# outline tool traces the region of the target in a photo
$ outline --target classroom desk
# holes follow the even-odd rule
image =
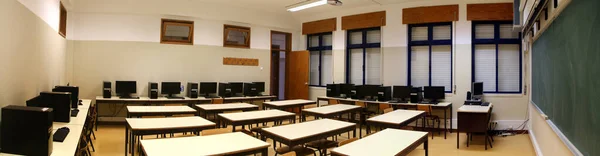
[[[137,117],[150,116],[169,116],[183,114],[189,114],[198,115],[198,112],[194,109],[188,106],[127,106],[127,118]]]
[[[309,142],[318,140],[348,132],[353,131],[354,137],[356,137],[356,124],[347,122],[329,119],[319,119],[321,120],[316,120],[293,124],[273,127],[269,128],[264,128],[261,136],[263,139],[270,138],[275,141],[280,142],[290,147],[293,147],[297,145],[301,145]]]
[[[143,154],[150,156],[165,156],[169,155],[180,156],[218,155],[248,155],[260,153],[263,156],[268,156],[268,151],[269,143],[263,141],[240,132],[233,133],[221,134],[216,135],[173,138],[146,140],[141,140],[141,145],[143,149]]]
[[[278,97],[270,95],[265,95],[267,96],[256,96],[238,97],[227,97],[223,98],[225,104],[226,103],[242,102],[246,102],[259,101],[264,101],[268,100],[271,101],[276,99]]]
[[[235,131],[235,126],[241,126],[261,123],[270,122],[275,122],[285,120],[291,120],[295,121],[296,114],[288,112],[279,110],[262,110],[258,111],[254,111],[234,113],[218,114],[218,119],[226,125],[232,125],[232,130]]]
[[[359,155],[364,156],[368,155],[379,156],[407,155],[421,144],[425,145],[424,146],[425,152],[425,156],[429,155],[428,154],[428,143],[427,132],[410,131],[404,130],[392,129],[388,128],[379,132],[337,148],[333,148],[331,152],[333,156],[342,156]]]
[[[204,115],[204,117],[208,119],[208,114],[214,114],[216,120],[217,113],[221,113],[225,111],[243,111],[258,110],[258,106],[252,104],[244,103],[227,103],[225,104],[205,104],[195,105],[195,106],[199,113]]]
[[[466,132],[467,134],[472,133],[485,133],[485,148],[487,151],[488,139],[488,127],[490,122],[492,109],[493,109],[493,105],[491,103],[487,106],[473,105],[464,105],[460,107],[457,111],[458,116],[457,133],[457,150],[459,147],[459,140],[460,132]],[[469,138],[467,140],[467,148],[468,144]],[[467,137],[468,138],[468,134]]]
[[[191,117],[184,117],[162,118],[126,118],[127,125],[125,131],[125,155],[127,155],[127,143],[130,143],[130,151],[133,151],[135,143],[139,136],[148,135],[159,134],[163,134],[185,132],[199,132],[205,129],[211,129],[216,127],[216,124],[203,118],[196,116]],[[135,155],[135,152],[132,152],[132,155]]]
[[[447,138],[447,134],[448,132],[452,133],[452,132],[447,125],[448,125],[448,120],[450,120],[450,125],[453,125],[453,119],[452,121],[453,116],[452,109],[453,111],[453,106],[451,102],[441,102],[437,104],[433,104],[411,103],[390,103],[386,101],[373,101],[363,100],[344,98],[329,97],[323,96],[319,96],[321,97],[317,97],[317,104],[321,101],[327,101],[331,99],[334,100],[339,100],[341,104],[342,103],[354,103],[358,101],[361,101],[368,105],[369,104],[388,104],[397,107],[402,107],[400,106],[409,107],[415,107],[415,110],[417,105],[431,105],[433,110],[443,110],[444,112],[444,136],[445,140]],[[449,114],[449,119],[448,117]]]
[[[391,112],[372,117],[366,120],[367,128],[367,134],[371,133],[370,132],[370,126],[375,126],[383,128],[394,128],[399,129],[415,121],[419,118],[425,118],[425,112],[423,111],[409,110],[396,110]],[[424,119],[422,123],[423,128],[425,128],[425,121]]]
[[[267,107],[268,108],[283,110],[290,108],[292,109],[297,108],[300,110],[306,105],[316,104],[316,101],[306,100],[300,99],[296,99],[298,100],[290,100],[276,101],[264,102],[263,105],[263,109],[264,111]]]
[[[341,104],[337,104],[335,105],[331,105],[320,107],[311,108],[307,109],[303,109],[301,117],[302,121],[306,121],[306,116],[315,116],[315,120],[318,116],[318,118],[331,118],[345,114],[349,114],[351,121],[357,121],[355,118],[355,113],[360,113],[362,107],[353,105]]]

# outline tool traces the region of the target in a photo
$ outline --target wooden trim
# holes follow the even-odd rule
[[[251,38],[251,28],[249,27],[237,26],[233,25],[229,25],[225,24],[224,27],[223,45],[224,47],[241,48],[245,48],[249,49],[250,48]],[[232,44],[228,44],[227,41],[228,32],[232,30],[243,32],[245,32],[249,35],[246,37],[248,37],[245,41],[244,45]]]
[[[60,14],[59,25],[59,29],[58,33],[64,38],[66,38],[66,33],[67,33],[66,29],[67,25],[67,11],[62,2],[59,2],[60,8]]]
[[[413,8],[406,8],[402,10],[402,20],[403,24],[412,24],[433,23],[444,22],[459,21],[459,5],[442,5],[440,6],[417,7]]]
[[[347,16],[343,16],[342,19],[342,30],[348,30],[355,29],[368,28],[385,26],[386,24],[386,11],[378,11],[380,12],[375,12],[360,14]]]
[[[512,21],[513,19],[513,3],[488,3],[486,4],[467,4],[467,20],[476,21],[505,21],[509,20]]]
[[[337,28],[337,19],[335,18],[331,18],[329,19],[320,20],[316,21],[308,22],[302,24],[302,33],[303,35],[310,34],[314,34],[328,32],[332,32],[336,30]]]
[[[169,19],[161,19],[161,26],[160,43],[167,44],[176,44],[189,45],[193,45],[194,39],[194,21],[177,20]],[[172,25],[185,26],[189,27],[188,39],[187,41],[179,40],[169,40],[164,38],[164,37],[166,30],[166,25]]]

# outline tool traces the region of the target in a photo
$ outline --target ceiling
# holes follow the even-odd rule
[[[253,9],[270,12],[287,12],[286,6],[289,6],[306,0],[198,0],[203,2],[234,6],[244,8]],[[303,14],[320,13],[318,12],[334,11],[351,8],[368,6],[372,5],[389,4],[406,2],[411,1],[420,1],[418,0],[341,0],[344,4],[341,6],[324,5],[299,11],[294,13]]]

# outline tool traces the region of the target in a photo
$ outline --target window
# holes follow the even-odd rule
[[[332,33],[322,33],[320,34],[314,34],[308,35],[307,40],[307,48],[310,52],[310,86],[320,86],[324,87],[327,84],[333,84],[333,71],[332,42]]]
[[[520,33],[512,31],[512,24],[510,21],[502,22],[479,22],[473,21],[472,46],[473,46],[472,57],[472,82],[483,82],[484,86],[484,93],[521,93],[521,75],[522,69],[521,42]]]
[[[62,37],[66,37],[66,33],[67,17],[67,11],[65,7],[63,5],[61,1],[60,3],[60,14],[59,29],[59,33]]]
[[[381,78],[381,31],[379,26],[375,28],[371,28],[354,30],[347,30],[347,46],[346,83],[349,83],[357,85],[371,84],[376,85],[382,84]]]
[[[167,19],[162,19],[161,32],[161,43],[174,44],[187,44],[192,45],[193,43],[193,36],[194,22],[192,21],[175,20]]]
[[[446,92],[452,92],[452,35],[452,23],[448,22],[443,23],[411,24],[408,28],[408,76],[408,84],[415,87],[432,86],[444,86]]]
[[[245,27],[228,25],[224,25],[224,44],[223,42],[224,47],[246,48],[250,48],[250,29],[249,27]]]

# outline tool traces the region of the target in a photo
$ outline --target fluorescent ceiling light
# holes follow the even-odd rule
[[[307,1],[300,3],[297,5],[293,7],[288,9],[288,11],[293,12],[305,9],[322,5],[327,4],[327,0],[311,0]]]

